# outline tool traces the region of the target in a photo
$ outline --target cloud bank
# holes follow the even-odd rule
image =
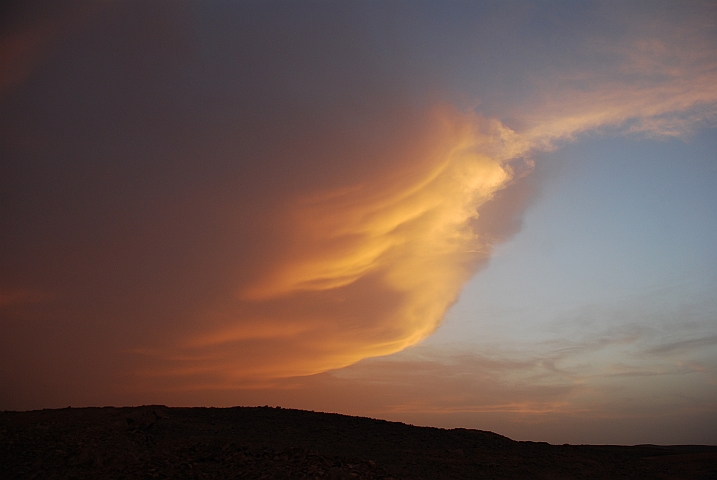
[[[5,393],[6,405],[54,405],[73,398],[93,404],[113,392],[256,388],[281,378],[313,374],[399,351],[431,335],[465,283],[489,259],[493,245],[513,233],[530,195],[525,193],[534,155],[589,132],[685,136],[696,126],[715,120],[717,65],[711,27],[694,14],[672,24],[626,12],[627,23],[605,21],[621,35],[565,31],[562,41],[578,45],[569,55],[596,59],[565,65],[548,51],[535,57],[549,67],[531,79],[495,88],[509,45],[508,34],[480,28],[481,18],[508,18],[508,12],[465,11],[459,26],[464,35],[451,38],[431,7],[337,5],[313,9],[291,3],[231,6],[184,4],[170,13],[158,2],[151,5],[107,5],[55,35],[41,15],[2,41],[9,67],[2,77],[2,182],[4,236],[0,292],[3,299],[3,380],[16,394]],[[43,292],[42,300],[8,308],[20,292]],[[502,195],[518,200],[496,213],[494,200]],[[463,61],[475,56],[488,65],[462,71]],[[536,42],[521,45],[530,56],[545,38],[536,33]],[[513,97],[503,111],[489,99]],[[454,91],[476,81],[475,91]],[[461,13],[455,5],[445,15]]]

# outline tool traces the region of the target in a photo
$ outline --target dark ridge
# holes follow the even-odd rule
[[[491,432],[477,430],[418,427],[384,420],[270,407],[194,408],[171,408],[163,406],[75,408],[0,413],[0,479],[101,479],[105,478],[240,479],[501,479],[647,478],[662,479],[717,479],[717,446],[666,446],[552,445],[542,442],[518,442]]]

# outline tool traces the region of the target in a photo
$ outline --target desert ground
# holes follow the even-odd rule
[[[717,446],[656,446],[552,445],[545,443],[519,442],[488,431],[422,427],[360,417],[267,407],[201,408],[171,408],[163,406],[74,408],[20,412],[0,411],[0,479],[100,479],[104,478],[153,479],[157,478],[192,479],[461,479],[485,478],[506,479],[646,478],[661,479],[717,479]]]

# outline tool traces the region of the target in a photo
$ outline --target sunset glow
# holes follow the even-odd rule
[[[371,416],[427,425],[490,429],[520,439],[608,443],[717,443],[717,315],[714,238],[717,233],[717,9],[711,2],[688,2],[679,8],[666,2],[524,2],[513,4],[238,3],[114,3],[48,7],[12,6],[0,38],[0,222],[0,408],[21,409],[107,404],[270,405]]]

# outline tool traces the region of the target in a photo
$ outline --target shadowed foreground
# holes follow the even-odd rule
[[[461,429],[446,430],[358,417],[274,408],[168,408],[161,405],[129,408],[89,408],[0,413],[0,478],[101,478],[338,479],[549,478],[652,478],[665,479],[688,478],[717,479],[717,446],[556,446],[545,443],[517,442],[491,432]]]

